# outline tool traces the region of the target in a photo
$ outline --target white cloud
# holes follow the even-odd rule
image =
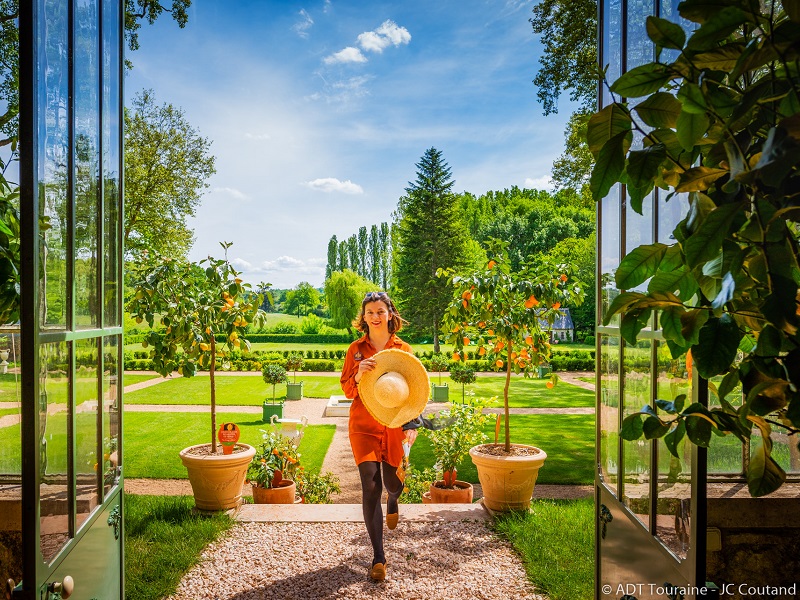
[[[229,187],[216,187],[211,189],[212,193],[224,194],[238,200],[245,200],[250,198],[238,189]]]
[[[300,37],[306,39],[309,37],[309,29],[314,25],[314,21],[305,9],[301,9],[298,14],[301,16],[301,20],[293,25],[292,30]]]
[[[331,9],[332,7],[331,0],[324,0],[323,12],[327,14]]]
[[[331,82],[326,81],[324,77],[322,78],[324,82],[324,90],[321,92],[316,92],[305,97],[305,99],[313,101],[323,100],[330,104],[336,103],[345,105],[354,100],[369,95],[369,91],[365,85],[374,77],[364,75]]]
[[[342,50],[324,58],[323,60],[325,64],[350,63],[362,63],[367,61],[367,59],[358,48],[352,47],[347,47]]]
[[[366,51],[381,53],[383,49],[391,45],[398,46],[402,44],[409,44],[411,36],[407,29],[399,26],[391,20],[385,20],[376,30],[362,33],[358,36],[357,41],[360,46]]]
[[[311,189],[328,193],[333,192],[338,192],[348,194],[363,194],[363,188],[359,185],[354,183],[349,180],[342,181],[336,178],[320,178],[302,184]]]
[[[551,176],[547,175],[542,177],[532,178],[526,178],[524,182],[524,189],[532,189],[552,191],[554,188],[554,184]]]
[[[249,262],[243,259],[237,257],[231,260],[231,264],[236,270],[244,272],[245,271],[253,271],[253,265]]]
[[[244,136],[245,138],[250,140],[261,141],[270,140],[271,138],[270,134],[264,133],[259,134],[257,133],[253,133],[247,132]]]

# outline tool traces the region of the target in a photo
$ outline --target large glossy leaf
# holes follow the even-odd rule
[[[735,321],[729,314],[724,313],[719,317],[710,317],[700,329],[698,343],[692,346],[692,355],[699,374],[707,379],[726,372],[730,367],[735,359],[740,339],[743,335]]]
[[[702,26],[695,31],[689,39],[686,47],[693,50],[705,50],[713,47],[718,42],[726,38],[747,20],[747,15],[740,9],[734,6],[727,6],[707,20]]]
[[[696,231],[684,242],[683,247],[687,265],[691,268],[716,257],[720,252],[723,241],[728,234],[730,227],[737,215],[741,213],[742,207],[741,203],[722,205],[711,211],[700,224]]]
[[[687,436],[695,445],[706,448],[709,446],[712,433],[712,429],[713,425],[703,417],[695,416],[689,416],[684,419]]]
[[[704,166],[691,168],[681,175],[681,181],[675,191],[679,193],[685,192],[702,191],[707,190],[714,181],[729,173],[728,169],[724,169],[705,167]]]
[[[778,329],[789,332],[796,331],[800,323],[797,313],[797,305],[795,301],[797,294],[798,286],[792,279],[775,274],[774,269],[771,277],[773,284],[773,290],[766,298],[760,310],[768,320]]]
[[[682,268],[667,272],[659,270],[653,277],[648,284],[648,292],[652,292],[656,291],[677,293],[682,300],[689,301],[699,288],[691,270],[684,266]]]
[[[784,482],[786,478],[786,474],[782,469],[767,452],[765,445],[762,440],[762,444],[757,444],[751,458],[747,474],[748,488],[750,495],[754,497],[760,497],[768,494],[779,488]]]
[[[626,168],[627,181],[628,185],[637,188],[643,188],[649,185],[652,187],[653,182],[658,172],[659,167],[666,158],[666,148],[661,144],[657,144],[648,147],[642,150],[631,151],[628,156],[628,162]],[[641,215],[641,209],[637,211]]]
[[[630,289],[636,287],[655,274],[667,249],[666,245],[659,243],[648,245],[643,245],[634,249],[623,258],[615,274],[616,285],[621,289]]]
[[[656,417],[652,416],[648,416],[643,423],[643,432],[645,439],[652,439],[661,437],[669,431],[670,427],[670,423],[664,424]]]
[[[623,292],[616,297],[612,302],[604,319],[604,324],[607,325],[612,317],[619,311],[626,310],[632,305],[644,299],[645,298],[644,294],[637,292]]]
[[[678,92],[677,97],[682,106],[682,110],[691,113],[704,114],[708,111],[708,106],[705,98],[700,86],[690,81],[685,81],[681,86]]]
[[[600,111],[592,115],[589,120],[587,126],[587,140],[589,148],[596,159],[600,151],[610,139],[621,133],[631,130],[631,120],[629,115],[625,109],[616,102],[607,106]]]
[[[625,166],[625,156],[626,146],[630,145],[631,132],[627,131],[616,135],[609,140],[600,151],[591,175],[589,185],[594,198],[598,200],[604,198],[608,193],[613,185],[619,181]]]
[[[630,441],[635,440],[641,437],[643,432],[642,413],[635,413],[630,415],[624,419],[620,431],[620,436],[622,439]]]
[[[711,19],[725,9],[732,6],[738,7],[744,10],[746,7],[746,0],[689,0],[681,2],[678,6],[678,13],[685,19],[698,23],[704,23]]]
[[[679,142],[684,149],[688,151],[693,149],[696,143],[701,139],[708,129],[709,121],[705,114],[701,114],[693,113],[682,110],[677,120],[676,127],[676,134]]]
[[[635,109],[640,118],[649,126],[657,128],[674,128],[681,110],[681,103],[675,98],[673,94],[666,92],[656,92],[635,106]]]
[[[760,416],[765,416],[770,414],[785,407],[787,403],[786,393],[789,385],[787,381],[776,379],[770,379],[759,383],[749,390],[746,400],[748,407],[752,413]]]
[[[658,17],[648,16],[646,22],[646,28],[648,36],[658,47],[679,50],[683,49],[686,37],[684,31],[679,25]]]
[[[684,420],[681,420],[675,428],[664,436],[664,442],[667,448],[672,455],[680,459],[681,457],[678,451],[678,445],[684,437],[686,432],[686,428]]]
[[[701,69],[705,69],[723,71],[732,71],[736,66],[744,51],[745,47],[740,44],[730,44],[710,51],[697,54],[693,59],[695,66]]]
[[[647,308],[643,309],[636,309],[630,310],[623,315],[620,324],[620,333],[624,340],[630,344],[635,346],[638,335],[642,329],[646,327],[650,324],[650,320],[652,313],[652,309]]]
[[[736,388],[740,381],[740,373],[739,369],[731,369],[723,378],[718,388],[718,395],[721,400],[726,399],[729,394]]]
[[[658,91],[674,76],[667,68],[666,65],[655,63],[649,63],[632,69],[626,72],[611,85],[611,91],[627,98],[634,98],[648,95]]]
[[[686,347],[687,343],[682,333],[682,327],[681,316],[685,311],[681,308],[676,307],[662,311],[660,315],[660,323],[663,335],[665,339],[674,341],[678,345]]]

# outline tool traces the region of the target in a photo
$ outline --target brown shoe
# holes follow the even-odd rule
[[[374,581],[383,581],[386,576],[386,563],[377,563],[372,566],[370,573],[370,578]]]
[[[388,529],[392,530],[396,528],[399,519],[399,515],[396,511],[395,513],[387,513],[386,518],[386,522]]]

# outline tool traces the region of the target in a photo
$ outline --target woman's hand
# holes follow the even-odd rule
[[[354,378],[358,384],[364,372],[374,370],[376,366],[376,362],[374,358],[367,358],[360,361],[358,366],[358,370]]]
[[[412,429],[410,430],[406,430],[405,433],[405,438],[408,442],[409,446],[413,445],[417,437],[417,431],[416,429]]]

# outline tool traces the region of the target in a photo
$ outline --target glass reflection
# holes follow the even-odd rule
[[[607,0],[603,6],[604,13],[603,24],[604,29],[601,65],[608,66],[607,77],[609,83],[613,83],[621,74],[622,56],[622,40],[621,36],[622,28],[622,4],[621,0]]]
[[[659,190],[657,233],[658,238],[657,241],[668,245],[676,243],[673,232],[678,223],[688,214],[689,208],[689,202],[688,193],[681,193],[675,194],[667,201],[668,192]]]
[[[120,407],[121,391],[118,367],[118,357],[119,337],[107,337],[104,342],[103,403],[103,467],[102,471],[104,496],[108,496],[114,485],[118,484],[121,463],[119,451],[120,429]]]
[[[602,479],[609,488],[616,496],[617,490],[618,466],[619,460],[619,371],[620,341],[618,337],[601,336],[600,343],[600,431],[600,470]]]
[[[118,275],[117,270],[120,250],[118,236],[119,194],[120,136],[120,106],[119,87],[111,82],[118,83],[121,58],[117,48],[117,43],[119,36],[119,18],[120,2],[112,0],[103,0],[102,83],[102,101],[103,111],[102,124],[104,224],[103,250],[104,264],[104,325],[108,327],[120,325],[117,288]]]
[[[39,407],[40,471],[40,543],[42,555],[46,562],[50,562],[70,539],[70,501],[68,463],[69,445],[68,432],[69,408],[69,357],[66,341],[41,345],[39,349],[40,370],[39,375]]]
[[[650,441],[641,438],[633,441],[622,441],[623,453],[624,482],[622,486],[623,503],[634,513],[645,526],[649,528],[650,508],[650,493],[649,489],[650,479],[652,446]],[[624,361],[625,369],[623,383],[623,418],[640,411],[643,406],[651,404],[651,341],[641,340],[634,346],[625,344],[624,353]]]
[[[4,352],[8,353],[0,365],[0,583],[11,579],[18,582],[22,577],[22,563],[21,474],[21,399],[19,375],[19,362],[15,359],[18,349],[15,345],[19,339],[18,333],[0,334],[0,338],[5,337],[5,342],[0,339],[0,358],[3,358]]]
[[[626,70],[630,70],[636,67],[654,61],[654,46],[646,33],[646,20],[653,12],[653,0],[628,0],[626,13],[627,17],[627,35],[626,44],[627,48],[626,59]]]
[[[43,0],[42,11],[38,35],[45,43],[41,53],[42,67],[37,70],[39,77],[37,84],[41,110],[45,112],[40,118],[44,131],[39,132],[39,155],[38,177],[40,184],[40,217],[48,221],[49,227],[44,233],[40,249],[45,275],[40,278],[40,322],[45,326],[62,328],[66,327],[67,311],[66,253],[68,236],[67,159],[69,154],[68,129],[69,58],[68,53],[68,3],[57,0]]]
[[[98,13],[97,4],[92,0],[77,0],[75,13],[76,41],[74,66],[75,88],[75,178],[75,255],[74,270],[76,295],[75,300],[76,330],[99,327],[99,299],[97,282],[99,189],[99,111],[98,80],[99,74]]]
[[[98,504],[98,480],[102,467],[102,460],[98,453],[98,441],[99,437],[98,426],[98,339],[88,339],[75,342],[76,373],[75,378],[75,395],[76,429],[74,435],[76,442],[76,456],[75,460],[77,509],[76,524],[78,529]]]
[[[601,303],[601,323],[607,313],[610,305],[619,293],[615,283],[614,276],[620,261],[620,184],[614,184],[609,193],[601,202],[601,238],[600,243]],[[609,325],[619,325],[619,316],[615,315]]]
[[[664,544],[678,557],[682,559],[686,558],[689,546],[691,519],[690,513],[691,501],[691,459],[692,447],[685,436],[677,447],[678,458],[671,454],[666,446],[663,437],[658,442],[658,490],[656,526],[656,534]],[[692,384],[685,356],[673,360],[666,343],[657,343],[657,360],[658,370],[656,398],[672,401],[681,394],[686,396],[685,407],[692,402]],[[663,413],[662,419],[672,419],[667,414]]]

